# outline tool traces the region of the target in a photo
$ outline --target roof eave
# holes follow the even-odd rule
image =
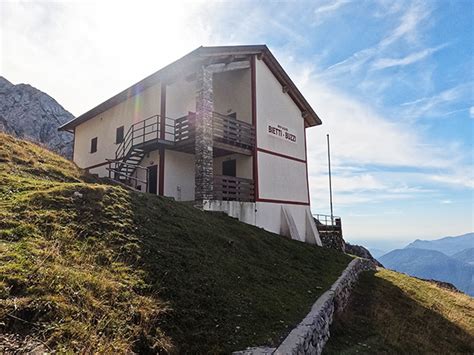
[[[167,76],[176,71],[176,66],[180,67],[192,64],[194,60],[216,56],[237,55],[260,55],[275,75],[282,85],[286,85],[291,89],[287,92],[300,109],[305,122],[305,127],[317,126],[323,123],[293,82],[270,51],[266,45],[243,45],[241,46],[231,46],[199,47],[177,60],[145,78],[76,118],[64,124],[57,129],[60,131],[67,131],[74,130],[75,127],[98,115],[108,109],[159,82],[165,80]]]

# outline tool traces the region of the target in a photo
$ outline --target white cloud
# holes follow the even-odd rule
[[[474,118],[474,106],[471,106],[469,109],[469,113],[471,118]]]
[[[406,108],[403,111],[403,116],[407,118],[417,118],[425,116],[446,116],[454,112],[450,109],[451,105],[460,99],[469,95],[472,89],[472,83],[463,83],[453,87],[442,91],[429,97],[424,97],[413,101],[402,103],[401,106]]]
[[[80,114],[148,75],[200,45],[211,42],[212,34],[202,15],[207,9],[198,3],[144,2],[135,3],[102,1],[98,2],[32,2],[18,3],[0,2],[2,37],[1,49],[2,53],[1,73],[14,83],[27,82],[50,94],[75,115]]]
[[[334,0],[336,1],[329,2],[316,8],[314,12],[317,15],[333,12],[350,2],[349,0]]]
[[[430,15],[432,10],[426,2],[416,1],[411,3],[410,3],[409,7],[403,14],[400,19],[399,25],[393,30],[391,34],[384,38],[384,39],[380,44],[381,47],[385,47],[402,38],[404,38],[409,41],[414,42],[418,39],[418,28],[426,18]]]
[[[386,58],[378,59],[377,58],[387,52],[391,54],[394,52],[390,48],[391,45],[400,40],[404,40],[410,44],[418,42],[419,33],[419,29],[424,23],[430,14],[432,10],[427,3],[417,2],[411,4],[402,11],[399,7],[396,12],[403,11],[398,20],[398,25],[386,35],[382,36],[381,40],[373,46],[357,51],[347,58],[330,66],[322,73],[320,73],[321,77],[328,78],[333,78],[343,74],[348,74],[353,75],[359,71],[364,72],[369,68],[373,67],[372,61],[380,61],[378,65],[395,65],[395,59]],[[422,55],[426,56],[431,54],[429,49],[419,51],[418,56]],[[418,59],[414,53],[414,57],[404,59],[406,61],[421,60],[422,58]],[[403,64],[403,58],[398,60],[402,60],[399,65]],[[439,50],[436,47],[430,50]]]
[[[372,63],[372,68],[376,70],[381,69],[398,66],[404,66],[409,65],[422,60],[446,46],[444,45],[433,48],[428,48],[418,52],[413,53],[402,58],[382,58],[375,60],[373,64]]]

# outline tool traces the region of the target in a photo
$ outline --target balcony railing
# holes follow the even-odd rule
[[[213,196],[215,200],[232,201],[240,201],[245,202],[254,201],[254,184],[253,180],[249,179],[227,176],[214,175],[213,184]]]
[[[240,146],[240,147],[250,149],[253,147],[255,139],[254,129],[252,125],[234,118],[214,112],[213,117],[213,132],[214,140],[222,143]]]
[[[164,136],[161,135],[161,115],[156,115],[133,124],[126,133],[122,142],[117,148],[115,159],[125,157],[132,147],[154,141],[162,140],[172,144],[175,144],[177,148],[194,142],[196,134],[196,116],[194,112],[177,119],[165,118],[164,131]],[[214,112],[212,129],[215,142],[236,146],[245,149],[252,149],[255,141],[255,135],[253,126],[237,119]]]

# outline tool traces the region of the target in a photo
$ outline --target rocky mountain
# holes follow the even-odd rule
[[[418,239],[408,245],[406,248],[416,248],[430,250],[435,250],[441,252],[446,255],[450,256],[454,254],[474,246],[474,233],[468,233],[463,235],[452,237],[452,236],[439,239],[435,240],[420,240]]]
[[[74,118],[72,114],[66,110],[55,100],[45,93],[27,84],[20,84],[14,85],[6,79],[0,76],[0,131],[4,131],[17,137],[30,140],[39,143],[56,152],[68,158],[72,158],[72,144],[73,138],[72,134],[65,132],[58,132],[57,128],[64,123]]]
[[[417,277],[425,279],[432,279],[451,283],[460,290],[470,295],[474,296],[474,266],[446,255],[439,251],[411,247],[409,248],[394,250],[383,256],[378,259],[385,267]]]

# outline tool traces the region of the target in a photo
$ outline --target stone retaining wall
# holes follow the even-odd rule
[[[265,347],[253,348],[238,352],[234,352],[234,354],[245,355],[282,354],[321,354],[323,348],[330,336],[329,328],[333,320],[334,315],[343,311],[347,304],[353,288],[356,283],[361,272],[369,270],[375,270],[375,265],[371,260],[358,258],[350,263],[330,289],[320,296],[313,306],[311,310],[299,325],[293,329],[284,341],[276,348],[269,348]]]

